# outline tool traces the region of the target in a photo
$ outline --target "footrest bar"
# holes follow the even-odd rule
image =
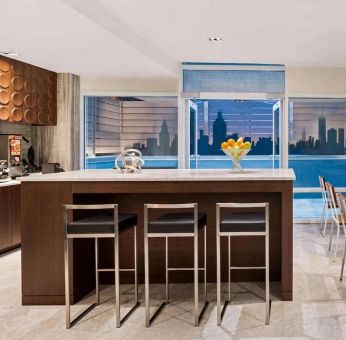
[[[168,271],[190,271],[194,270],[194,268],[167,268]],[[198,270],[203,270],[204,272],[205,268],[198,268]]]
[[[102,269],[97,269],[98,272],[113,272],[115,271],[114,267],[113,270],[111,267],[110,269],[106,268],[100,268]],[[120,272],[133,272],[136,270],[134,269],[119,269]]]
[[[240,270],[255,269],[266,269],[265,265],[263,268],[262,266],[256,267],[244,267],[232,266],[228,269],[235,270]]]
[[[87,307],[77,316],[72,320],[70,321],[70,325],[69,329],[70,328],[75,324],[84,316],[90,312],[94,307],[98,304],[94,303],[92,304]]]

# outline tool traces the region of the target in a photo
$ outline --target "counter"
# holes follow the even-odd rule
[[[52,181],[56,182],[59,181],[77,182],[90,181],[100,182],[115,181],[134,181],[138,182],[145,181],[153,182],[160,181],[248,181],[275,181],[286,180],[290,181],[295,180],[295,175],[292,169],[247,169],[242,173],[231,173],[229,170],[221,169],[149,169],[134,173],[120,173],[114,170],[96,170],[91,169],[87,170],[81,170],[49,174],[33,177],[23,177],[19,180],[28,182],[39,181],[43,182]]]
[[[22,206],[22,304],[64,304],[64,274],[63,251],[64,232],[62,208],[63,204],[118,203],[120,212],[136,213],[138,217],[138,264],[139,282],[143,282],[144,275],[143,246],[143,204],[148,203],[185,203],[198,202],[199,211],[207,213],[207,274],[208,282],[215,282],[216,276],[216,202],[270,202],[270,279],[281,283],[280,299],[291,300],[293,291],[292,230],[293,223],[292,214],[292,193],[295,176],[292,169],[246,169],[244,173],[239,174],[229,173],[229,170],[144,170],[140,173],[129,174],[119,173],[114,170],[84,170],[30,177],[21,178]],[[95,288],[94,273],[94,242],[90,240],[73,240],[73,264],[71,270],[74,284],[71,288],[71,298],[74,303]],[[247,238],[238,237],[236,242],[232,242],[232,266],[261,266],[264,262],[264,239],[259,237]],[[170,266],[177,267],[192,266],[193,256],[191,249],[192,239],[173,239],[169,241]],[[164,282],[164,239],[152,239],[150,243],[150,270],[151,282]],[[120,265],[123,269],[132,265],[132,235],[125,231],[120,238]],[[100,244],[100,265],[108,268],[113,266],[113,249],[111,240],[102,240]],[[256,271],[242,270],[232,272],[232,281],[264,281],[264,272],[260,270]],[[192,282],[193,276],[187,271],[170,274],[170,282]],[[102,283],[112,283],[112,275],[103,272],[100,279]],[[131,274],[124,272],[121,277],[122,282],[132,282]],[[222,245],[222,258],[227,259],[226,241]],[[224,266],[222,273],[222,280],[227,281],[227,270]]]

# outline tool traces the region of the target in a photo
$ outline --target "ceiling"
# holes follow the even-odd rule
[[[177,77],[179,73],[179,65],[181,61],[250,63],[277,63],[291,66],[346,67],[346,2],[342,0],[329,1],[323,0],[263,0],[259,1],[249,0],[236,1],[231,0],[70,0],[0,0],[1,15],[0,30],[0,50],[10,50],[20,53],[17,59],[58,72],[70,72],[82,75],[102,77],[137,78],[160,78]],[[222,37],[223,42],[210,42],[207,38],[211,36]]]

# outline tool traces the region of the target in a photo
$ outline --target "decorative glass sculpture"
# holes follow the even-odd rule
[[[137,172],[141,171],[143,164],[144,166],[144,161],[142,155],[142,154],[139,150],[135,149],[128,149],[118,155],[115,160],[115,164],[114,169],[116,169],[120,172],[126,172],[130,173]]]

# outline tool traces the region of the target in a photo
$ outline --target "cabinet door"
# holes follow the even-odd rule
[[[11,185],[6,187],[0,187],[0,252],[11,246],[11,228],[10,226],[11,222],[10,218],[11,206]]]
[[[13,187],[12,185],[11,200],[11,245],[19,245],[21,242],[21,204],[20,185],[14,185]]]

